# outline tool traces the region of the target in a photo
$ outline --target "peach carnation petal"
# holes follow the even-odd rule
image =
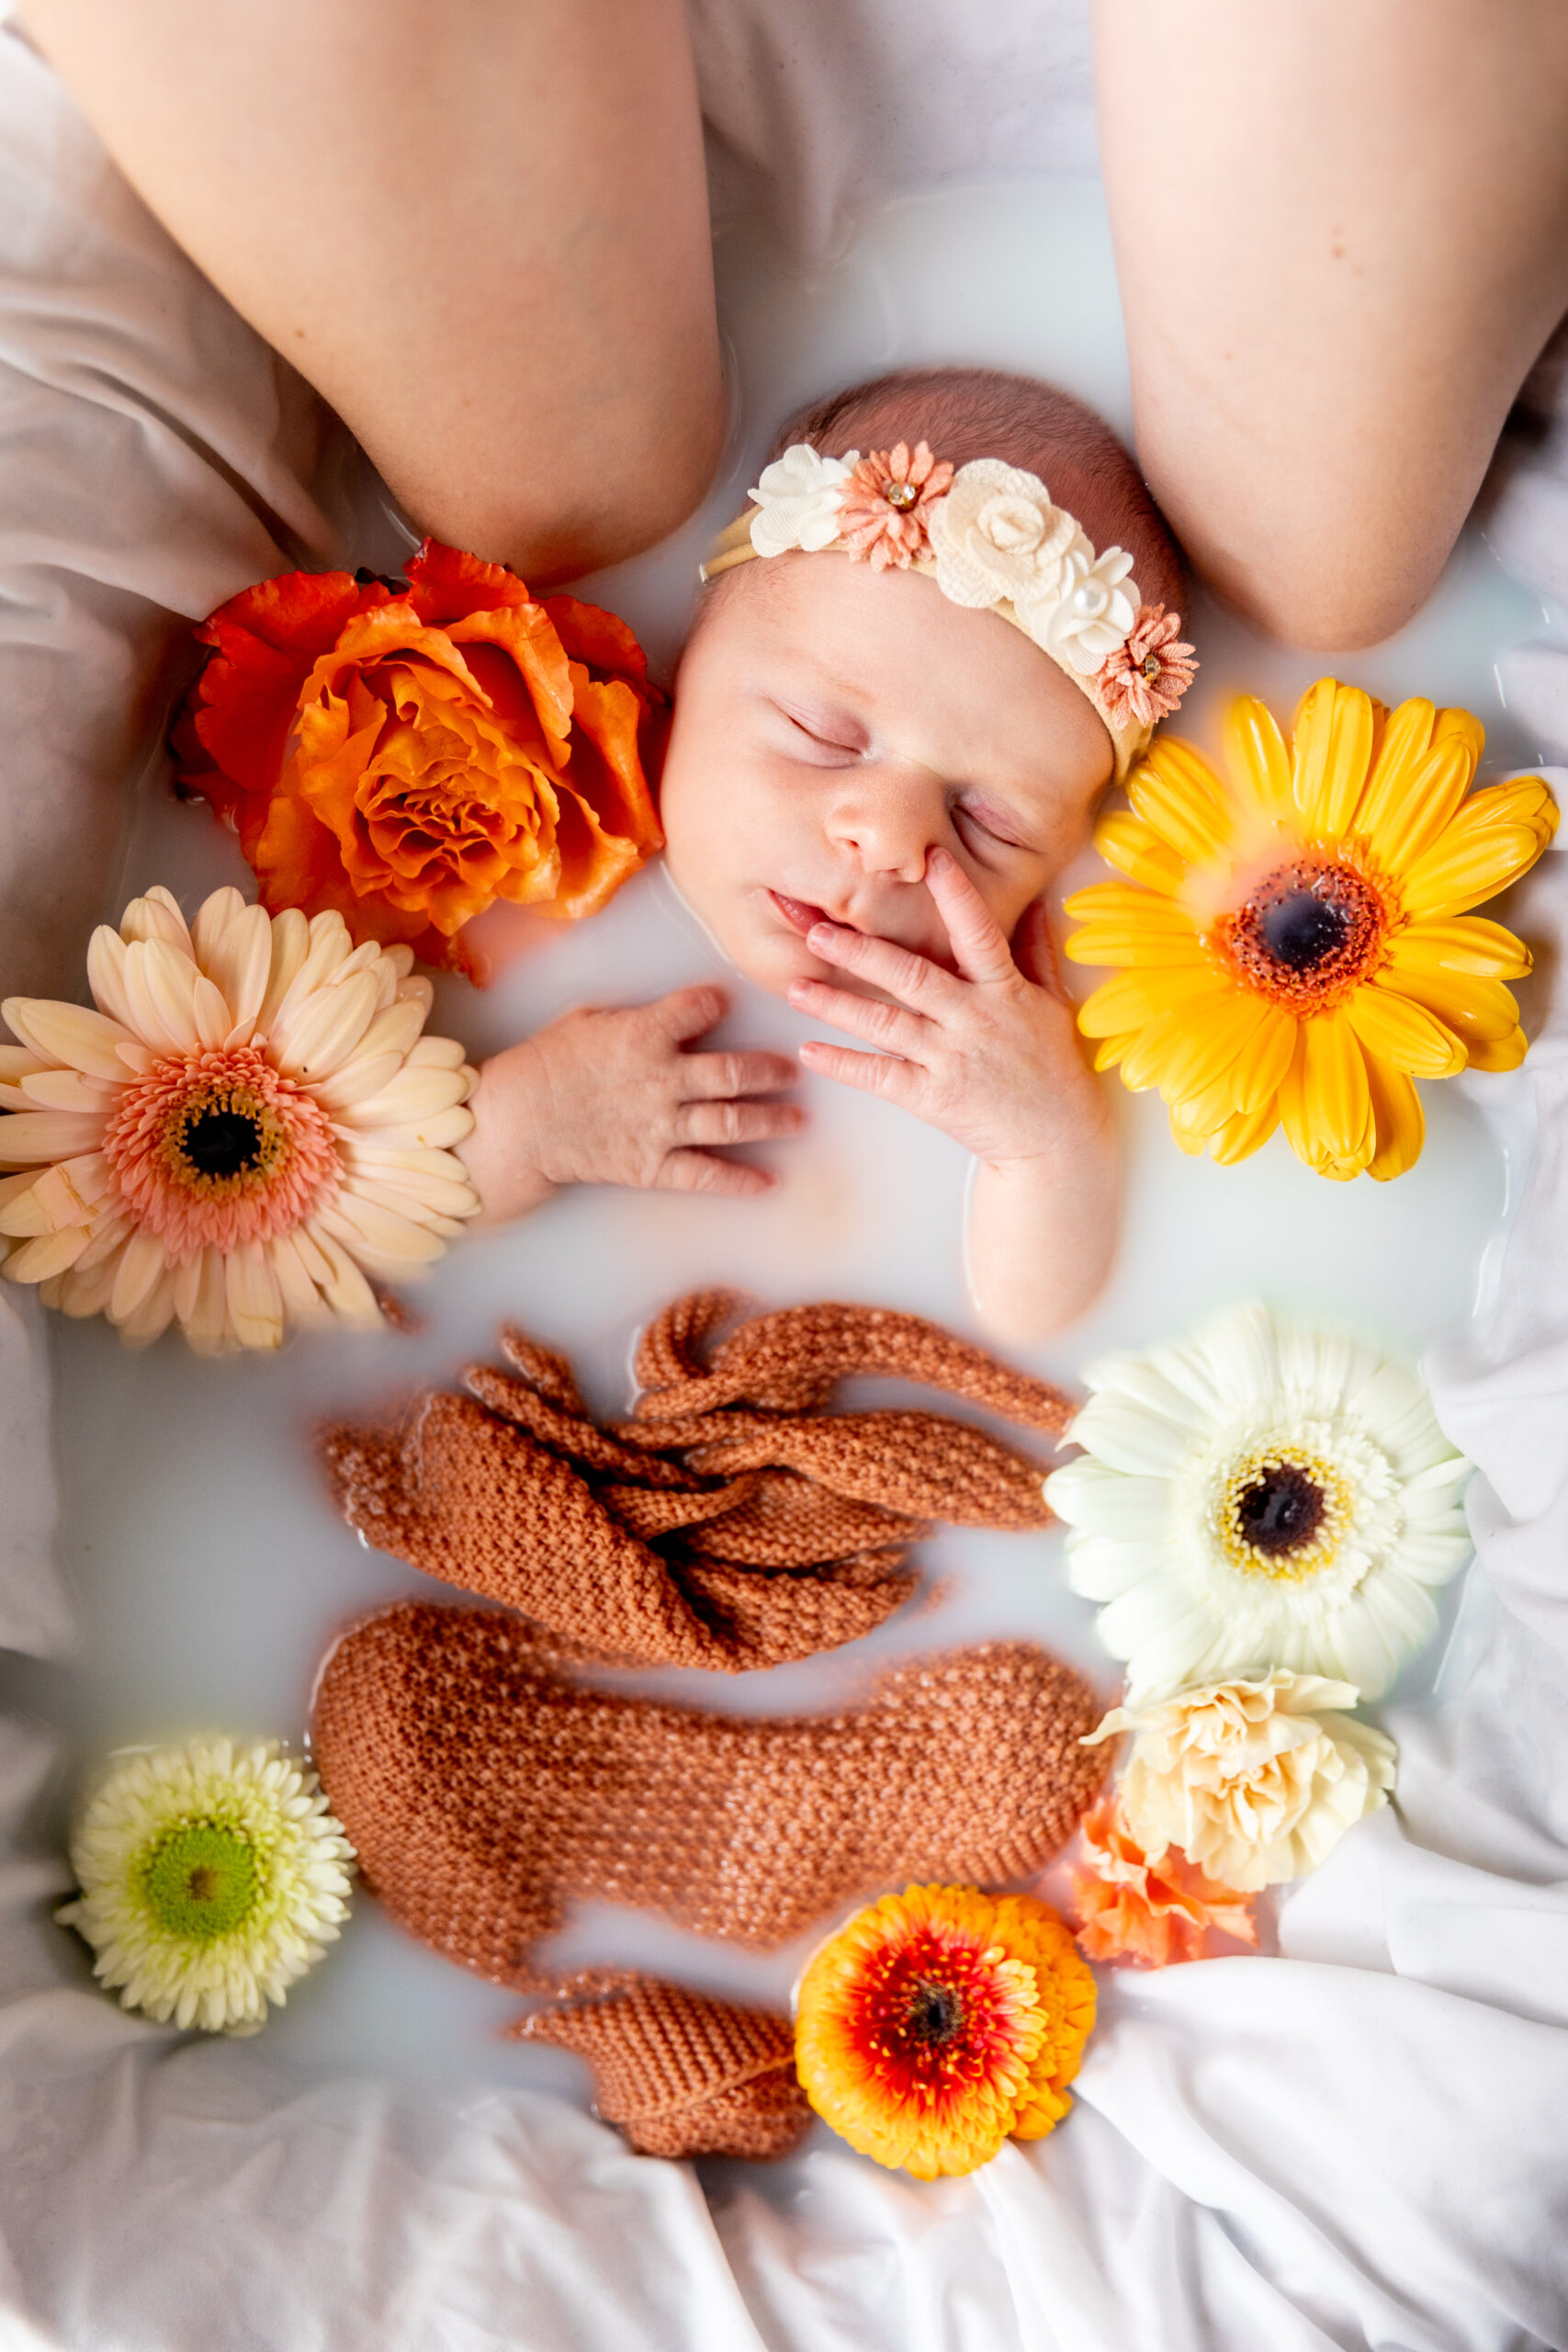
[[[1114,1791],[1100,1800],[1080,1825],[1080,1859],[1070,1872],[1079,1919],[1078,1944],[1089,1959],[1100,1962],[1130,1961],[1156,1967],[1202,1958],[1210,1929],[1255,1947],[1258,1934],[1247,1896],[1209,1878],[1173,1846],[1151,1861],[1128,1826]]]

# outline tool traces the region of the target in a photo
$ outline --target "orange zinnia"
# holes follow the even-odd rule
[[[815,1954],[800,1982],[795,2067],[811,2105],[861,2153],[924,2179],[971,2171],[995,2155],[1006,2138],[1036,2139],[1051,2130],[1071,2106],[1065,2088],[1075,2074],[1095,2014],[1095,1985],[1064,1924],[1048,1907],[1028,1896],[988,1896],[970,1888],[911,1886],[864,1909]]]
[[[662,842],[642,762],[662,705],[635,638],[614,616],[565,595],[536,603],[513,573],[428,539],[409,564],[405,588],[344,573],[294,573],[256,584],[218,609],[197,633],[212,650],[175,733],[177,783],[206,797],[235,826],[268,910],[338,910],[357,942],[408,943],[427,964],[476,972],[462,929],[499,899],[569,920],[595,911]]]

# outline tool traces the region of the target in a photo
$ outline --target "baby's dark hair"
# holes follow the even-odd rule
[[[780,432],[769,459],[798,442],[808,441],[824,456],[886,449],[899,442],[927,441],[935,456],[959,466],[984,457],[998,458],[1043,479],[1055,503],[1073,514],[1099,551],[1118,545],[1132,554],[1142,600],[1180,612],[1185,601],[1183,560],[1176,540],[1125,447],[1109,425],[1076,396],[1038,379],[992,369],[948,368],[897,371],[841,391],[797,413]]]

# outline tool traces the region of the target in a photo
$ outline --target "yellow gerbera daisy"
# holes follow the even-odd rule
[[[911,1886],[864,1909],[816,1953],[802,1977],[797,2010],[795,2068],[816,2111],[863,2154],[924,2179],[968,2172],[993,2157],[1009,2136],[1032,2140],[1049,2132],[1071,2105],[1065,2087],[1076,2073],[1095,2014],[1095,1983],[1064,1923],[1048,1907],[1028,1896],[990,1897],[971,1888]]]
[[[1066,948],[1075,961],[1127,967],[1091,994],[1077,1016],[1083,1034],[1100,1040],[1096,1067],[1119,1067],[1130,1089],[1159,1087],[1180,1148],[1231,1164],[1254,1153],[1280,1124],[1295,1153],[1324,1176],[1392,1178],[1415,1164],[1425,1136],[1416,1079],[1516,1068],[1527,1049],[1508,981],[1529,972],[1531,957],[1511,932],[1468,913],[1526,871],[1552,838],[1560,814],[1543,780],[1530,777],[1470,791],[1485,737],[1472,714],[1412,698],[1390,714],[1363,692],[1325,678],[1302,701],[1290,749],[1262,702],[1239,697],[1225,720],[1227,785],[1189,744],[1158,741],[1128,782],[1132,811],[1105,818],[1095,835],[1100,852],[1129,879],[1080,890],[1066,908],[1082,924]]]

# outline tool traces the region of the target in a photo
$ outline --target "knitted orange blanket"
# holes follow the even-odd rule
[[[525,1613],[404,1602],[345,1633],[322,1667],[314,1711],[314,1758],[370,1888],[412,1934],[495,1982],[558,1996],[517,2030],[580,2051],[595,2064],[600,2109],[649,2154],[782,2154],[810,2120],[794,2075],[789,2020],[637,1977],[543,1978],[533,1953],[582,1897],[651,1908],[695,1933],[761,1947],[788,1942],[867,1893],[912,1878],[998,1883],[1031,1874],[1065,1843],[1103,1778],[1105,1751],[1079,1745],[1101,1712],[1084,1679],[1032,1644],[993,1643],[899,1667],[840,1713],[788,1719],[722,1714],[594,1688],[575,1668],[596,1653],[738,1668],[809,1654],[876,1623],[910,1587],[895,1566],[931,1515],[1004,1527],[1042,1523],[1038,1468],[977,1429],[923,1411],[834,1416],[820,1409],[846,1372],[899,1373],[1050,1430],[1065,1425],[1067,1400],[917,1318],[854,1307],[814,1306],[756,1318],[704,1355],[729,1300],[715,1293],[680,1303],[652,1326],[637,1359],[643,1391],[631,1421],[605,1430],[588,1419],[564,1363],[513,1332],[505,1342],[516,1373],[470,1372],[475,1399],[434,1396],[400,1439],[336,1431],[328,1447],[351,1517],[378,1544]]]

